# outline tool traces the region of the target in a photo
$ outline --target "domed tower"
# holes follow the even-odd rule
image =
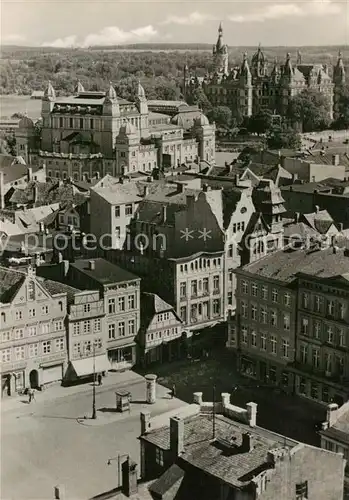
[[[42,118],[42,126],[41,145],[41,149],[45,151],[52,151],[52,135],[51,118],[51,114],[54,108],[56,99],[56,93],[50,80],[44,92],[42,100],[41,114]]]
[[[115,141],[115,149],[117,169],[118,174],[124,175],[130,172],[138,171],[139,133],[135,126],[128,121],[126,121],[120,128],[119,133]]]
[[[253,56],[251,61],[252,75],[255,78],[260,78],[266,75],[266,59],[261,47],[260,43],[257,51]]]
[[[213,59],[214,71],[220,74],[228,75],[228,47],[223,41],[223,30],[221,22],[218,31],[218,38],[216,43],[213,47]]]
[[[115,141],[117,135],[119,130],[120,108],[116,92],[114,86],[110,81],[110,85],[106,93],[105,98],[103,104],[103,119],[104,125],[102,131],[102,149],[105,155],[109,158],[113,158],[113,153]]]
[[[140,82],[138,82],[136,101],[137,108],[140,114],[140,124],[139,131],[141,137],[149,137],[149,121],[148,123],[149,114],[147,100],[144,89]]]
[[[339,104],[340,94],[341,90],[345,83],[345,68],[344,66],[341,52],[339,52],[338,57],[337,63],[333,70],[334,95],[334,119],[337,119],[339,116]]]
[[[210,125],[208,118],[202,113],[197,117],[195,118],[193,128],[194,133],[199,143],[198,152],[199,159],[202,161],[206,161],[210,163],[214,161],[215,147],[215,124]]]
[[[252,114],[253,97],[252,93],[253,89],[252,82],[252,76],[248,62],[247,57],[247,53],[244,53],[242,63],[239,72],[239,93],[238,104],[239,114],[241,117],[246,116],[251,116]]]

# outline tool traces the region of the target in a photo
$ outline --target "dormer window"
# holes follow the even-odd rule
[[[304,481],[304,482],[296,484],[296,500],[308,500],[308,481]]]
[[[35,300],[35,286],[33,281],[29,281],[28,284],[28,300]]]

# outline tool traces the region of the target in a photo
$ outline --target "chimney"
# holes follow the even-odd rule
[[[255,427],[256,426],[257,410],[257,404],[253,402],[250,402],[246,404],[247,412],[248,422],[251,427]]]
[[[63,276],[66,277],[68,273],[69,269],[69,260],[62,260],[62,264]]]
[[[339,223],[338,226],[338,230],[339,232],[343,232],[343,226],[344,228],[343,223]]]
[[[186,198],[186,203],[188,208],[190,208],[194,206],[195,202],[195,196],[193,195],[187,195]]]
[[[235,176],[235,181],[236,185],[238,185],[240,180],[240,176],[241,175],[237,174]]]
[[[5,207],[5,201],[4,196],[5,198],[4,185],[4,174],[1,170],[0,172],[0,209],[4,209]]]
[[[90,270],[94,271],[95,269],[95,262],[94,260],[90,260],[88,264],[89,266],[89,270]]]
[[[126,462],[125,460],[122,464],[122,492],[125,496],[129,498],[137,494],[138,490],[137,470],[137,466],[136,462],[132,461],[128,455]]]
[[[178,182],[176,183],[178,192],[182,193],[184,190],[184,184]]]
[[[124,178],[122,177],[119,178],[119,183],[122,184],[124,184]]]
[[[326,421],[328,425],[328,427],[331,427],[335,422],[335,413],[338,409],[338,405],[336,403],[332,403],[327,406]]]
[[[184,420],[177,416],[170,418],[170,449],[173,457],[178,457],[184,450]]]
[[[27,176],[28,182],[32,181],[33,176],[32,167],[27,167]]]
[[[153,180],[153,176],[148,176],[147,178],[147,182],[150,183],[152,183],[154,179]]]
[[[295,213],[294,222],[297,223],[298,223],[300,218],[300,213],[298,212]]]
[[[319,213],[320,209],[320,208],[317,204],[315,207],[315,212],[318,213]]]
[[[208,192],[210,189],[207,183],[204,183],[202,187],[203,191],[204,192]]]
[[[149,430],[150,432],[151,424],[151,416],[149,412],[140,412],[141,430],[141,435],[146,434]]]
[[[33,203],[36,204],[38,200],[38,191],[37,186],[38,185],[34,184],[33,189]]]
[[[251,434],[248,432],[242,434],[242,442],[240,448],[241,452],[244,453],[248,453],[253,450],[252,438]]]
[[[340,162],[340,159],[339,154],[336,154],[332,155],[332,165],[334,166],[338,166]]]
[[[143,195],[144,197],[148,196],[149,192],[149,186],[145,185],[144,188]]]
[[[165,223],[166,223],[167,217],[167,207],[168,206],[164,205],[162,207],[162,222]]]
[[[297,173],[293,173],[292,176],[292,181],[293,183],[297,181],[298,179],[298,175]]]

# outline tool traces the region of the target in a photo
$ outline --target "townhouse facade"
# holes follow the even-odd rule
[[[237,350],[241,373],[267,384],[272,383],[301,396],[326,404],[332,401],[342,405],[348,398],[349,381],[348,374],[348,338],[349,332],[348,309],[349,305],[347,280],[349,265],[349,253],[347,249],[339,249],[334,246],[326,249],[317,248],[307,250],[287,248],[273,253],[255,262],[236,270],[237,280],[237,308],[235,317],[230,316],[227,346]]]
[[[0,309],[2,397],[10,396],[28,387],[38,388],[56,382],[62,381],[67,365],[66,313],[67,309],[67,290],[70,295],[75,290],[49,280],[42,280],[37,277],[33,268],[29,267],[26,273],[0,267],[1,287]]]

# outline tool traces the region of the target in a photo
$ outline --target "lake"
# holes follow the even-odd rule
[[[10,118],[12,114],[16,113],[27,113],[28,116],[33,119],[39,119],[41,115],[41,100],[30,99],[30,96],[8,95],[2,95],[0,98],[0,118]]]

